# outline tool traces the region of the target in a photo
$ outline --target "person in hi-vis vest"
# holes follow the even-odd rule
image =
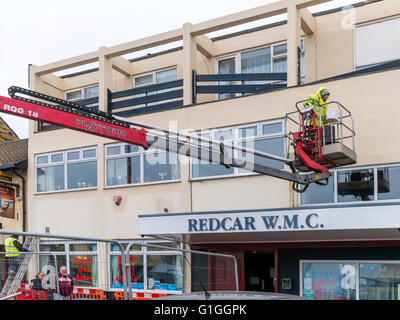
[[[321,87],[315,95],[313,94],[309,95],[309,100],[306,100],[303,104],[304,108],[306,108],[312,106],[315,108],[317,114],[316,121],[316,126],[323,127],[326,123],[326,118],[327,100],[329,99],[330,95],[330,94],[329,90],[325,87]],[[312,119],[310,119],[306,125],[312,125],[313,123]]]
[[[18,235],[12,235],[5,240],[5,244],[6,256],[8,260],[8,276],[10,277],[14,277],[16,273],[19,268],[20,261],[19,260],[20,252],[27,252],[31,250],[25,248],[19,243],[18,239]]]

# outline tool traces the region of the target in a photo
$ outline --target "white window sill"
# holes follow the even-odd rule
[[[111,186],[106,186],[102,189],[111,189],[122,188],[133,187],[137,187],[153,185],[159,185],[173,183],[179,183],[183,181],[180,179],[176,180],[160,181],[155,182],[151,182],[132,184],[117,185]]]
[[[210,180],[224,179],[237,178],[245,177],[262,176],[262,174],[254,172],[248,172],[250,173],[235,174],[229,175],[213,176],[201,177],[191,178],[190,177],[189,182],[198,182]]]
[[[42,192],[35,192],[34,195],[42,195],[51,194],[62,193],[73,192],[77,192],[93,190],[97,190],[99,188],[97,187],[92,187],[88,188],[73,189],[63,190],[57,190]]]

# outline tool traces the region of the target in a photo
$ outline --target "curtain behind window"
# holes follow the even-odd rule
[[[248,52],[243,53],[241,56],[241,61],[242,73],[271,73],[271,48],[270,47]],[[269,81],[245,81],[244,84],[264,84]],[[248,93],[244,95],[249,95]]]
[[[246,52],[241,55],[241,59],[242,73],[271,73],[271,48],[270,47],[248,52]]]
[[[235,74],[235,58],[227,58],[229,59],[219,60],[218,63],[218,73],[221,74]],[[235,97],[235,93],[222,93],[224,94],[219,94],[219,100]],[[219,82],[220,85],[232,85],[235,83],[232,81],[222,81],[224,82]]]

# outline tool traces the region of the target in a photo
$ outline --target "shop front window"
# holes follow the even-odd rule
[[[400,300],[400,265],[392,264],[366,263],[360,263],[360,300]]]
[[[318,300],[356,300],[356,265],[351,263],[302,263],[302,282],[303,296],[306,297]]]
[[[39,260],[39,270],[44,273],[46,276],[45,282],[51,281],[55,281],[52,277],[53,275],[55,276],[59,270],[61,266],[66,266],[67,264],[67,259],[66,255],[60,255],[50,254],[46,255],[40,255]]]
[[[98,282],[97,263],[97,256],[81,255],[70,255],[70,273],[74,281],[74,284],[78,286],[86,286],[90,287],[93,286],[97,286]]]
[[[147,256],[147,268],[148,272],[147,279],[147,288],[150,290],[160,290],[181,291],[183,287],[183,277],[182,256],[151,255]]]
[[[89,286],[89,287],[98,285],[98,262],[97,255],[90,254],[96,252],[97,252],[97,245],[88,243],[77,243],[69,245],[69,249],[71,253],[70,258],[70,273],[74,281],[75,285],[80,286]]]
[[[132,285],[132,289],[144,289],[143,259],[143,255],[138,255],[130,255],[129,260],[130,262],[131,272],[130,276]],[[123,267],[124,263],[122,263],[121,255],[112,255],[110,261],[111,259],[111,288],[115,288],[118,289],[123,288]]]
[[[174,293],[183,291],[183,257],[181,252],[172,250],[179,247],[176,243],[168,242],[157,242],[149,243],[145,242],[143,246],[139,244],[130,246],[130,254],[128,258],[130,263],[131,269],[130,277],[133,290],[139,290]],[[111,289],[119,289],[123,288],[123,280],[122,276],[123,266],[120,249],[116,245],[111,245],[110,270]],[[127,250],[127,243],[121,245]],[[159,247],[170,247],[170,250]]]
[[[46,275],[45,276],[42,281],[42,287],[46,290],[57,290],[57,274],[61,266],[67,266],[67,255],[63,254],[56,253],[57,250],[55,250],[47,255],[47,254],[40,255],[39,258],[38,270]],[[55,249],[60,249],[60,245],[59,247]]]
[[[54,281],[53,278],[59,271],[60,267],[65,266],[67,267],[67,271],[71,276],[74,282],[74,285],[78,287],[96,287],[99,285],[98,276],[97,244],[93,243],[78,243],[59,242],[55,243],[42,243],[39,247],[41,252],[46,253],[39,255],[39,270],[45,273],[47,282]]]
[[[387,262],[383,263],[378,261],[346,261],[348,262],[301,261],[301,296],[319,300],[400,300],[400,265],[399,261]]]

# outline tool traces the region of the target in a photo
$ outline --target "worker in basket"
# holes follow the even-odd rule
[[[330,94],[329,90],[325,87],[321,87],[315,95],[313,94],[309,95],[309,100],[306,100],[303,104],[304,108],[309,108],[307,107],[313,106],[315,109],[317,114],[316,117],[316,126],[323,127],[326,123],[326,115],[327,103],[326,103],[330,96]],[[313,123],[313,119],[309,119],[306,124],[307,125],[312,125]]]

